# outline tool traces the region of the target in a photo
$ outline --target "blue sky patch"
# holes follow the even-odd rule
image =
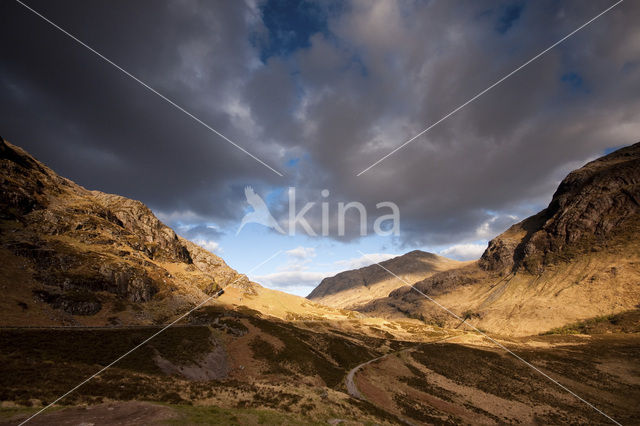
[[[589,88],[587,84],[580,73],[571,71],[573,72],[565,72],[560,78],[561,81],[568,92],[576,94],[581,93],[589,93]]]
[[[287,161],[286,163],[287,167],[294,167],[298,165],[300,161],[300,158],[292,158],[288,160]]]
[[[580,74],[576,72],[567,72],[561,76],[561,81],[565,83],[571,87],[575,89],[581,88],[583,85],[583,80]]]
[[[268,31],[267,40],[260,40],[259,44],[261,49],[260,55],[262,60],[266,61],[270,56],[287,56],[296,50],[310,46],[310,37],[314,34],[327,31],[328,12],[332,9],[326,5],[314,3],[304,0],[267,0],[261,8],[263,21]]]
[[[607,148],[603,151],[603,155],[607,155],[613,152],[625,147],[626,146],[614,146],[616,147],[611,147]]]
[[[520,18],[522,14],[524,7],[524,3],[516,3],[504,7],[501,14],[495,27],[496,31],[501,34],[504,34],[510,30],[513,26]]]

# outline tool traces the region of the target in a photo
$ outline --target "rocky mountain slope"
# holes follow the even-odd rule
[[[503,234],[491,241],[480,262],[482,268],[488,270],[525,270],[531,273],[541,273],[545,266],[591,251],[606,249],[608,241],[624,235],[637,236],[637,223],[640,212],[640,144],[635,144],[594,161],[571,173],[561,182],[548,207],[539,213],[513,226]]]
[[[43,406],[96,372],[96,365],[105,366],[151,336],[155,337],[65,399],[65,403],[97,403],[101,401],[151,400],[180,405],[186,401],[233,410],[246,409],[264,421],[263,411],[277,419],[293,416],[293,423],[309,423],[311,419],[330,420],[336,416],[379,424],[397,423],[394,417],[368,403],[352,399],[342,392],[343,380],[350,368],[364,361],[418,341],[428,341],[443,335],[443,330],[413,321],[392,322],[345,310],[327,307],[302,298],[263,288],[227,266],[222,259],[175,234],[173,230],[161,223],[143,203],[118,196],[85,189],[58,175],[18,147],[0,140],[0,286],[4,295],[0,300],[0,347],[11,348],[0,355],[0,401],[13,401],[21,406]],[[166,330],[163,326],[222,288],[226,291]]]
[[[116,195],[88,190],[60,176],[18,147],[0,139],[0,263],[0,286],[5,297],[0,298],[0,325],[83,325],[102,326],[164,323],[224,288],[225,292],[210,303],[220,304],[231,310],[246,309],[274,318],[296,321],[311,320],[342,321],[355,318],[359,314],[318,304],[303,298],[264,288],[231,268],[219,257],[181,237],[160,221],[143,203]]]
[[[541,332],[583,319],[635,309],[640,303],[640,162],[640,142],[598,159],[571,173],[561,182],[547,209],[513,226],[490,242],[480,260],[463,267],[435,274],[415,284],[416,288],[432,297],[478,327],[491,331],[509,334],[528,334]],[[402,286],[385,298],[374,301],[358,309],[364,312],[393,318],[408,315],[441,325],[459,326],[458,322],[408,286]]]
[[[387,319],[331,307],[264,288],[232,270],[218,257],[176,235],[138,201],[87,190],[59,176],[19,148],[2,141],[0,150],[0,285],[2,289],[0,331],[0,375],[0,424],[18,424],[105,366],[112,366],[60,401],[77,407],[45,411],[33,424],[84,423],[96,420],[117,422],[133,416],[141,423],[246,424],[392,424],[557,422],[582,423],[602,420],[579,401],[571,399],[519,364],[496,353],[479,334],[440,327],[457,324],[441,320],[424,299],[405,286],[361,307]],[[549,328],[592,313],[597,302],[605,312],[627,309],[638,296],[640,254],[632,212],[602,234],[599,245],[584,245],[585,251],[561,249],[562,257],[546,250],[537,276],[521,261],[508,250],[501,261],[489,249],[481,262],[456,263],[454,268],[433,273],[447,262],[430,254],[415,252],[384,263],[409,279],[432,273],[416,285],[483,328],[518,334],[544,323]],[[637,417],[637,385],[632,354],[637,353],[637,334],[569,339],[554,335],[500,341],[559,379],[626,424]],[[558,329],[553,334],[576,329],[637,330],[637,318],[621,315]],[[166,330],[163,325],[223,286],[225,293]],[[368,269],[352,281],[376,289],[385,278]],[[344,380],[354,368],[354,384],[368,400],[350,397]],[[113,361],[135,347],[139,348],[112,365]],[[633,195],[638,189],[624,184]],[[329,297],[350,291],[339,289]],[[624,211],[626,201],[615,206]]]
[[[87,190],[67,179],[63,178],[19,148],[0,140],[0,258],[3,265],[0,278],[4,296],[1,301],[3,313],[2,320],[5,324],[29,324],[120,323],[144,323],[163,320],[185,307],[197,302],[231,282],[250,291],[256,285],[226,265],[223,260],[177,235],[173,230],[161,223],[143,203],[115,195]]]
[[[378,265],[371,265],[363,268],[342,272],[332,277],[326,278],[306,297],[312,301],[337,308],[353,309],[379,298],[385,297],[392,291],[402,286],[403,282],[392,276]],[[419,281],[438,272],[460,267],[463,263],[430,253],[416,250],[404,255],[382,262],[381,265],[392,271],[406,281],[412,283]]]

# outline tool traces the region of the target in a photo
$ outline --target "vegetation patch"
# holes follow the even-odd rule
[[[408,369],[414,374],[410,377],[399,377],[400,381],[417,390],[427,394],[432,395],[445,401],[452,402],[455,395],[455,393],[436,385],[430,383],[425,375],[420,370],[409,364],[405,364]]]
[[[412,358],[429,369],[462,385],[476,388],[488,393],[510,400],[528,401],[535,400],[543,402],[548,397],[546,393],[542,392],[547,386],[541,383],[540,376],[532,370],[522,368],[517,360],[502,356],[496,353],[454,344],[424,344],[411,353]]]
[[[361,344],[329,334],[300,329],[294,326],[284,323],[269,321],[254,317],[249,317],[252,324],[264,332],[277,338],[283,343],[284,347],[276,351],[275,348],[270,348],[257,339],[252,342],[258,354],[266,360],[271,362],[270,371],[281,371],[283,362],[288,366],[305,375],[310,376],[316,375],[320,376],[328,387],[335,387],[341,384],[348,370],[358,364],[379,355],[378,353],[369,349],[367,343],[375,347],[383,345],[384,340],[367,338],[368,341]]]
[[[259,328],[264,332],[277,338],[284,343],[284,347],[276,351],[267,341],[253,340],[252,345],[258,352],[254,354],[269,362],[269,371],[283,371],[283,363],[297,371],[307,376],[319,375],[328,387],[334,387],[341,383],[346,373],[346,368],[336,365],[325,357],[321,351],[317,349],[321,336],[308,331],[299,329],[295,327],[255,318],[249,318],[253,325]]]
[[[20,400],[26,398],[50,399],[65,392],[71,387],[92,375],[157,332],[161,328],[126,329],[32,330],[0,330],[0,346],[4,348],[0,356],[0,400]],[[118,399],[136,398],[141,395],[156,395],[159,389],[157,383],[164,375],[152,359],[158,354],[176,364],[181,365],[190,364],[212,350],[211,333],[207,327],[171,327],[121,360],[110,369],[83,387],[83,392],[94,388],[92,395],[108,396]],[[127,379],[127,383],[110,384],[109,380],[100,380],[106,377],[119,380],[118,374],[124,378],[133,375],[134,379]],[[147,379],[139,374],[154,376]]]
[[[212,406],[181,406],[177,407],[173,407],[179,414],[178,418],[166,420],[168,425],[184,426],[184,424],[195,425],[236,425],[259,424],[281,425],[302,424],[316,425],[327,424],[323,422],[316,422],[308,418],[300,417],[290,414],[267,409],[243,408],[223,408]]]
[[[454,417],[450,416],[422,403],[412,400],[405,395],[395,394],[393,398],[402,414],[412,419],[434,425],[452,425],[459,424]]]
[[[612,315],[600,316],[549,330],[542,335],[549,335],[558,334],[562,335],[579,334],[601,334],[614,332],[631,333],[636,333],[640,332],[640,310],[634,310]]]
[[[102,304],[100,299],[94,292],[83,290],[70,290],[61,294],[53,293],[43,290],[34,290],[33,293],[35,298],[50,305],[56,309],[61,309],[68,313],[75,315],[83,315],[87,316],[94,315],[102,309]]]

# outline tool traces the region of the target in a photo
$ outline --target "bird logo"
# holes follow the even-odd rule
[[[244,191],[247,203],[253,208],[253,211],[246,213],[236,234],[237,236],[245,225],[251,223],[256,223],[267,227],[273,229],[282,234],[286,233],[280,226],[276,220],[271,214],[264,200],[255,192],[251,186],[247,186]]]

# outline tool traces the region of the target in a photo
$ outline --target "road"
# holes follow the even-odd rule
[[[354,379],[357,372],[364,367],[372,363],[393,355],[398,355],[403,352],[413,349],[415,347],[411,347],[399,351],[393,352],[387,354],[370,360],[357,366],[350,371],[346,377],[346,385],[349,395],[362,400],[366,400],[366,398],[362,395],[358,389]]]

